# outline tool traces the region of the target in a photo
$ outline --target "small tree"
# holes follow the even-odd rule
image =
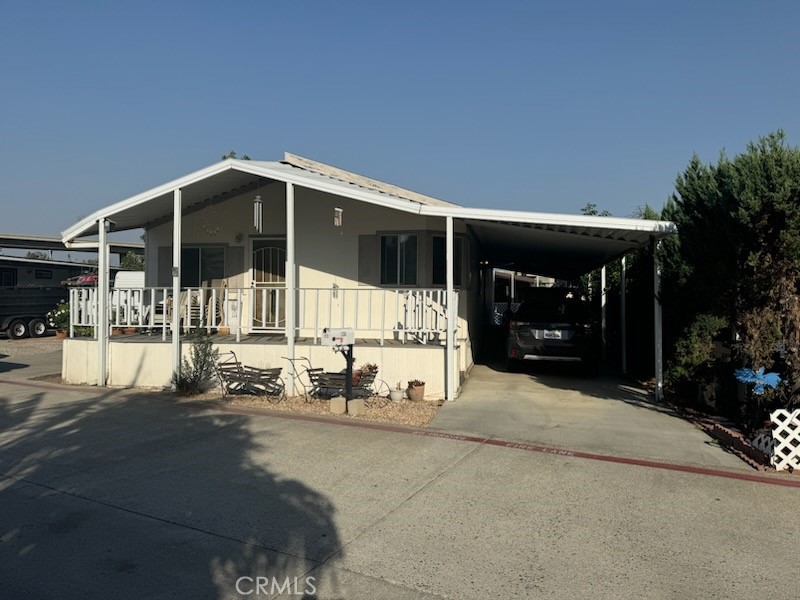
[[[136,253],[132,251],[128,251],[122,258],[120,261],[120,270],[139,271],[143,271],[145,266],[144,255]]]

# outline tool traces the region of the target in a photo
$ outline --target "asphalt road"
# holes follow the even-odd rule
[[[240,598],[260,584],[269,593],[272,581],[298,583],[284,597],[331,598],[692,598],[797,597],[791,557],[796,553],[797,488],[607,462],[467,441],[321,422],[211,410],[169,402],[159,396],[35,384],[0,374],[0,586],[4,598],[68,599],[103,598]],[[277,597],[277,593],[252,594],[248,597]]]

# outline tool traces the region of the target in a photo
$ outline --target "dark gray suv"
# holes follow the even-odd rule
[[[507,365],[509,370],[516,370],[523,361],[581,362],[587,368],[593,368],[597,361],[596,325],[592,318],[589,303],[576,288],[549,288],[531,288],[516,313],[507,315],[508,331],[506,346]]]

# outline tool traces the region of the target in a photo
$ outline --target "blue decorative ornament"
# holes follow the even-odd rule
[[[776,373],[764,373],[764,366],[757,371],[750,369],[739,369],[735,371],[735,376],[738,381],[742,383],[753,384],[753,392],[758,395],[764,394],[765,390],[765,385],[775,389],[781,381],[780,376]]]

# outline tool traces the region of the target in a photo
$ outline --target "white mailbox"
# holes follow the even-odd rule
[[[322,345],[331,346],[342,346],[353,345],[355,341],[354,329],[350,328],[326,328],[323,329],[321,341]]]

